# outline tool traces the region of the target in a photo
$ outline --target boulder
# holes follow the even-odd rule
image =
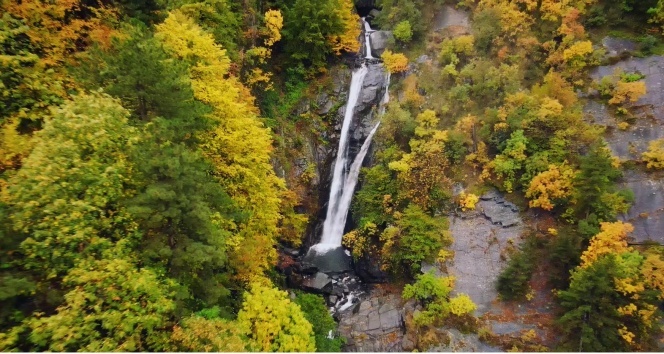
[[[324,273],[319,272],[312,276],[308,276],[304,278],[301,284],[301,288],[304,290],[313,292],[318,293],[325,293],[329,294],[333,290],[332,281],[328,275]]]
[[[372,51],[372,56],[379,58],[385,50],[390,45],[388,44],[393,43],[394,39],[393,35],[391,31],[386,31],[381,30],[370,33],[370,40]]]
[[[631,40],[627,39],[611,37],[607,36],[602,39],[602,46],[605,48],[607,57],[612,58],[620,57],[635,51],[638,50],[639,45],[635,42]]]
[[[368,256],[363,256],[355,262],[354,268],[355,272],[360,279],[366,283],[383,283],[387,282],[388,277],[386,273],[380,269],[379,263],[374,257]]]

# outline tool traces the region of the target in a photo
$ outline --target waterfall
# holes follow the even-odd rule
[[[364,79],[369,70],[366,63],[352,73],[351,84],[349,91],[334,169],[330,192],[326,217],[323,226],[321,241],[310,248],[318,253],[322,253],[341,247],[342,238],[351,201],[357,184],[362,163],[369,149],[373,137],[379,126],[380,122],[375,125],[366,138],[349,169],[347,170],[349,142],[349,130],[354,113],[354,109],[359,98]],[[372,31],[367,21],[363,18],[365,30],[366,59],[372,59],[369,35]],[[386,85],[386,91],[380,103],[379,115],[383,114],[389,98]],[[386,78],[389,87],[389,72]]]
[[[373,31],[370,26],[370,25],[364,16],[362,19],[364,26],[365,31],[364,32],[365,39],[364,44],[365,42],[365,49],[366,53],[365,58],[368,59],[374,59],[371,52],[370,35]]]
[[[385,92],[383,97],[380,103],[379,112],[379,117],[383,115],[385,112],[388,103],[390,98],[389,93],[390,77],[391,79],[390,72],[388,71],[386,72],[385,83]]]
[[[352,73],[351,83],[339,142],[339,146],[335,163],[326,217],[323,228],[323,233],[320,244],[314,246],[316,250],[321,251],[327,250],[341,246],[341,239],[343,232],[344,225],[336,225],[335,223],[340,219],[338,214],[347,214],[347,208],[341,208],[340,202],[343,195],[344,185],[347,179],[347,171],[345,170],[348,158],[349,128],[353,117],[354,109],[360,94],[363,81],[368,71],[367,65],[364,65]]]

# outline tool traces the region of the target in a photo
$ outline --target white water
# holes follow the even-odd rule
[[[375,32],[371,29],[370,25],[366,19],[367,18],[362,18],[365,30],[364,32],[365,38],[365,49],[366,53],[365,58],[368,59],[374,59],[371,52],[370,35],[371,32]]]
[[[368,71],[367,67],[364,65],[352,73],[351,85],[349,92],[337,155],[335,163],[326,217],[323,228],[323,233],[320,243],[312,247],[317,251],[321,252],[341,246],[341,239],[344,225],[339,226],[333,225],[339,218],[337,215],[341,213],[347,214],[347,210],[342,210],[339,203],[343,195],[343,188],[347,178],[347,172],[345,168],[348,156],[348,139],[350,124],[352,120],[355,106],[359,97],[363,81]]]
[[[369,149],[373,137],[380,124],[378,121],[365,140],[348,171],[346,167],[348,160],[349,130],[353,115],[355,106],[360,95],[363,81],[368,71],[368,66],[364,65],[352,73],[351,85],[350,87],[337,155],[335,163],[326,217],[323,227],[321,241],[310,248],[320,253],[340,247],[350,205],[363,161]],[[386,105],[389,101],[389,83],[390,77],[388,72],[386,79],[386,91],[380,103],[379,116],[384,113]],[[363,18],[365,29],[365,42],[367,54],[366,58],[372,58],[368,33],[372,32],[368,22]]]
[[[385,85],[385,92],[382,99],[380,103],[379,112],[379,117],[383,117],[382,116],[385,112],[388,103],[390,98],[389,93],[389,88],[391,76],[389,71],[386,72]]]

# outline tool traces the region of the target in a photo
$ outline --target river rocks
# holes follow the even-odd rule
[[[332,292],[332,279],[328,275],[324,273],[319,272],[314,275],[305,277],[301,284],[301,289],[308,291],[321,294],[326,293],[328,294]]]
[[[396,294],[380,295],[375,294],[360,302],[354,311],[347,311],[340,314],[339,333],[348,340],[344,351],[361,352],[402,351],[403,327],[403,315],[405,310],[400,297]]]
[[[370,40],[372,52],[372,56],[379,58],[389,45],[394,42],[394,38],[391,31],[386,31],[378,30],[370,33]]]
[[[505,254],[505,249],[518,241],[523,230],[517,207],[507,201],[495,190],[482,196],[476,207],[478,211],[465,213],[460,216],[452,216],[450,222],[450,230],[454,240],[451,249],[454,253],[454,258],[447,266],[449,274],[456,277],[455,292],[468,294],[478,307],[477,314],[483,314],[489,310],[492,302],[497,298],[497,292],[495,288],[495,281],[506,263]]]

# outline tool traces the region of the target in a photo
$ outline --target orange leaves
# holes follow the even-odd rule
[[[1,8],[16,17],[23,19],[29,27],[28,34],[31,41],[40,47],[44,52],[43,60],[45,64],[53,66],[62,64],[71,53],[78,50],[81,43],[89,44],[88,38],[99,40],[107,44],[112,30],[109,24],[117,18],[117,13],[113,8],[109,8],[98,2],[89,5],[80,0],[58,0],[54,1],[31,0],[22,2],[14,1],[5,1]]]
[[[601,232],[596,235],[591,239],[590,244],[587,249],[581,256],[581,267],[586,268],[603,255],[612,253],[617,254],[627,252],[631,250],[627,243],[627,235],[634,230],[633,226],[629,223],[618,221],[616,222],[607,222],[601,223]]]

